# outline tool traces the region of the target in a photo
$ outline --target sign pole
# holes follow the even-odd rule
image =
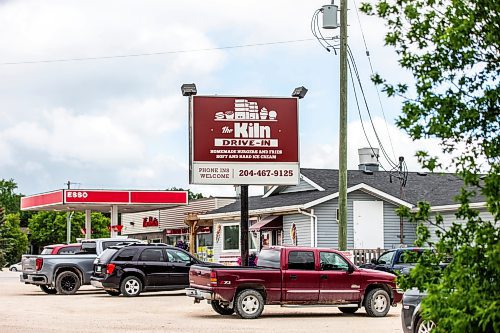
[[[240,197],[241,207],[240,230],[241,235],[240,238],[241,260],[241,266],[248,266],[249,248],[248,236],[249,232],[249,222],[248,199],[248,185],[240,185],[241,192]]]

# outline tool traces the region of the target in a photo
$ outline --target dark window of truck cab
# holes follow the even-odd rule
[[[69,247],[61,248],[58,253],[59,254],[72,254],[76,253],[80,251],[80,247],[78,246],[74,246],[76,247]]]
[[[311,251],[290,251],[288,258],[288,269],[309,270],[314,270],[315,268],[314,253]]]
[[[348,263],[338,254],[333,252],[320,252],[320,260],[321,270],[343,270],[348,271],[349,267]]]
[[[161,249],[146,249],[141,253],[139,261],[143,261],[158,262],[164,261],[163,256],[163,250]]]
[[[423,250],[408,250],[404,251],[401,251],[395,261],[396,264],[412,263],[416,263],[423,252]]]
[[[124,249],[120,252],[118,254],[114,260],[117,261],[132,261],[134,257],[137,252],[137,249],[131,248],[127,248],[125,249]]]
[[[97,246],[95,242],[91,241],[87,242],[83,242],[81,248],[81,252],[83,252],[87,254],[97,254]]]

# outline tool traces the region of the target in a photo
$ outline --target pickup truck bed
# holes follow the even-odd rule
[[[259,317],[265,305],[298,306],[337,306],[342,312],[353,313],[363,305],[370,316],[386,316],[390,305],[394,305],[401,300],[402,292],[396,288],[394,274],[357,268],[338,251],[327,249],[288,247],[274,247],[260,251],[258,267],[212,267],[193,265],[190,270],[190,287],[186,291],[187,295],[194,298],[196,303],[206,299],[218,314],[229,315],[235,312],[242,318],[251,319]]]
[[[61,294],[70,295],[76,293],[81,285],[90,284],[90,278],[93,271],[93,264],[95,259],[109,246],[121,243],[132,243],[139,242],[139,240],[120,238],[108,238],[102,239],[85,240],[82,244],[82,249],[92,253],[81,252],[76,254],[56,255],[49,254],[43,255],[23,255],[22,260],[22,273],[19,278],[22,283],[40,286],[41,289],[48,294],[53,294],[57,293]]]

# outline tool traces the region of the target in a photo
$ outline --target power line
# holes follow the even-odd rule
[[[350,61],[349,63],[348,61],[350,75],[353,88],[353,90],[358,111],[358,113],[362,128],[364,135],[371,150],[374,155],[377,159],[378,160],[379,155],[375,152],[373,147],[368,137],[366,129],[365,129],[361,113],[361,109],[359,104],[357,92],[355,85],[354,79],[351,67],[351,63],[353,61]],[[379,162],[379,166],[385,171],[387,171],[383,166],[380,160]]]
[[[27,61],[11,62],[6,62],[0,63],[0,65],[11,65],[34,64],[46,63],[69,62],[112,59],[150,56],[173,54],[177,54],[199,52],[203,52],[220,50],[235,49],[240,48],[264,46],[295,43],[315,40],[311,38],[307,39],[300,39],[283,41],[279,41],[260,43],[237,45],[220,47],[196,49],[163,51],[157,52],[143,53],[120,55],[87,57],[69,58]]]
[[[339,46],[339,44],[335,45],[332,44],[328,41],[332,41],[340,39],[336,36],[332,37],[326,37],[322,34],[320,25],[319,24],[319,15],[322,11],[322,9],[317,9],[312,16],[310,28],[311,28],[311,32],[316,39],[325,50],[329,52],[333,50],[336,55],[336,50]]]
[[[357,5],[356,0],[354,0],[355,8],[359,25],[363,40],[365,48],[365,50],[369,63],[372,75],[375,75],[371,60],[370,53],[368,49],[364,33],[361,22]],[[396,156],[389,129],[385,114],[378,87],[375,84],[375,89],[376,89],[379,102],[383,116],[391,147],[394,159]]]
[[[385,158],[393,168],[398,166],[397,165],[393,160],[392,162],[392,160],[386,151],[385,148],[382,143],[374,125],[371,113],[366,98],[357,67],[354,57],[350,48],[349,46],[348,48],[348,54],[353,66],[354,72],[356,76],[363,98],[369,117],[375,136],[382,152]]]

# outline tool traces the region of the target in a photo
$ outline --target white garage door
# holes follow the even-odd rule
[[[384,248],[383,216],[383,201],[354,201],[353,206],[354,241],[354,248],[363,249],[367,249]]]

